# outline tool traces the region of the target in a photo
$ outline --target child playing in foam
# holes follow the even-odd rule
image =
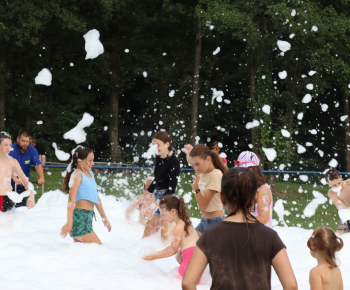
[[[308,240],[307,245],[309,248],[312,256],[317,259],[318,265],[311,270],[309,276],[309,282],[312,289],[335,290],[343,290],[343,285],[342,276],[338,266],[336,262],[335,256],[335,252],[341,250],[343,246],[343,240],[335,235],[334,231],[331,228],[322,227],[315,230],[312,235]]]
[[[143,259],[148,260],[159,259],[169,257],[176,254],[180,248],[182,257],[182,261],[178,271],[181,276],[184,276],[188,265],[193,253],[198,237],[197,233],[192,224],[189,217],[184,200],[180,197],[170,196],[164,196],[160,200],[159,208],[163,219],[170,223],[174,222],[176,223],[175,227],[173,231],[173,240],[170,246],[154,254],[143,257]],[[198,280],[198,284],[200,282],[201,276]]]
[[[350,218],[346,218],[346,216],[350,216],[350,180],[342,181],[342,177],[336,169],[332,168],[325,172],[325,177],[327,184],[331,187],[328,192],[328,196],[332,201],[339,211],[339,214],[344,213],[345,218],[341,219],[339,225],[337,229],[338,234],[350,233]]]
[[[65,190],[69,195],[67,210],[67,223],[61,228],[61,236],[66,237],[68,233],[73,237],[74,242],[91,243],[103,244],[93,230],[92,223],[93,217],[95,216],[94,209],[96,207],[106,228],[111,232],[111,226],[107,218],[102,205],[101,200],[97,192],[97,187],[92,170],[92,166],[94,165],[94,154],[92,150],[86,147],[78,146],[71,155],[73,155],[72,162],[68,165],[67,172],[63,184]]]
[[[147,211],[150,207],[151,205],[154,201],[154,193],[143,193],[134,198],[128,207],[127,207],[125,215],[127,221],[130,222],[132,213],[133,213],[136,208],[139,212],[139,217],[138,222],[144,225],[146,225],[147,219],[146,221],[145,215]],[[153,180],[153,178],[151,177],[147,177],[144,183],[144,189],[147,190],[151,184]]]
[[[17,203],[21,202],[23,198],[29,196],[27,203],[27,208],[32,208],[35,206],[34,193],[34,188],[32,184],[28,181],[21,168],[17,160],[13,158],[8,155],[11,149],[12,140],[8,132],[2,131],[0,134],[0,211],[5,211],[6,207],[6,200],[4,203],[4,196],[6,196],[14,202]],[[20,180],[23,184],[27,190],[20,195],[16,192],[12,192],[11,181],[11,177],[13,173],[17,174]]]

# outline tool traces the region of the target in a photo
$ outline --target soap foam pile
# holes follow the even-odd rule
[[[18,208],[6,213],[0,213],[0,271],[1,289],[125,289],[143,289],[148,290],[181,289],[181,280],[177,275],[178,264],[174,257],[151,261],[145,261],[140,258],[140,253],[153,247],[159,250],[167,246],[161,242],[159,234],[142,240],[143,226],[135,222],[127,223],[124,218],[126,208],[128,201],[123,198],[118,200],[113,196],[100,195],[106,213],[112,226],[112,230],[109,234],[96,210],[97,221],[93,221],[94,230],[104,245],[74,243],[71,237],[61,238],[59,234],[62,226],[66,223],[67,205],[67,195],[58,190],[54,190],[43,194],[34,209]],[[308,289],[308,277],[310,269],[316,265],[316,260],[310,256],[306,243],[312,231],[299,228],[275,227],[286,246],[300,289]],[[344,289],[350,289],[350,279],[347,274],[350,270],[350,263],[347,258],[350,254],[350,235],[344,235],[345,246],[339,254],[344,283]],[[197,289],[209,289],[211,282],[208,267]],[[273,289],[283,289],[273,270],[271,285]],[[192,219],[194,225],[198,225],[199,219]]]

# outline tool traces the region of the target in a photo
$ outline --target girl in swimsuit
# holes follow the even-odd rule
[[[75,242],[92,243],[103,244],[92,229],[92,220],[94,215],[94,207],[96,206],[104,224],[110,233],[111,229],[111,226],[106,216],[100,199],[97,192],[97,187],[92,170],[92,166],[94,165],[94,154],[92,150],[88,148],[79,146],[73,153],[73,157],[72,161],[68,166],[66,175],[63,184],[65,191],[69,194],[67,210],[67,223],[62,227],[61,234],[64,238],[69,233],[73,238]]]
[[[192,256],[198,237],[197,233],[190,220],[186,207],[184,200],[180,197],[170,196],[164,196],[160,200],[159,208],[163,219],[170,224],[174,222],[176,223],[175,227],[173,231],[173,240],[170,246],[154,254],[143,257],[143,259],[147,260],[151,260],[165,258],[169,257],[176,254],[180,249],[182,257],[182,261],[180,266],[178,270],[179,274],[183,277],[186,271],[188,265]],[[198,283],[200,282],[201,276],[198,281]]]

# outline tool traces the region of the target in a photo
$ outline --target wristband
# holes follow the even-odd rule
[[[198,189],[193,192],[196,194],[197,194],[202,190]]]

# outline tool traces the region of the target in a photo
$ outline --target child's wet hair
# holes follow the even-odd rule
[[[85,147],[79,146],[79,147],[75,149],[75,150],[72,154],[72,159],[71,164],[67,167],[71,166],[70,170],[67,169],[67,173],[64,179],[63,184],[64,189],[68,194],[69,192],[69,181],[74,169],[78,168],[77,167],[78,161],[80,161],[86,159],[89,154],[93,152],[92,149]]]
[[[203,144],[198,144],[194,146],[189,155],[191,157],[198,157],[204,160],[209,156],[210,156],[212,162],[215,168],[218,169],[224,173],[226,172],[226,168],[220,157],[218,153],[213,150],[210,150],[209,147],[208,147]]]
[[[0,144],[4,139],[8,139],[12,140],[11,136],[8,132],[4,131],[1,131],[0,134]]]
[[[243,217],[245,222],[252,221],[257,219],[252,215],[251,211],[253,206],[257,190],[257,183],[256,179],[254,175],[248,168],[240,167],[235,167],[230,169],[222,176],[221,192],[222,196],[225,201],[225,205],[229,216],[236,214],[241,209],[243,213]]]
[[[324,258],[326,262],[330,265],[329,268],[339,267],[336,262],[335,253],[336,252],[342,249],[344,244],[342,239],[336,235],[334,231],[327,227],[320,227],[313,232],[312,236],[308,239],[307,244],[308,248],[313,251],[316,249],[317,253],[320,253]]]
[[[340,173],[336,169],[332,168],[328,170],[327,171],[325,174],[325,178],[327,182],[328,182],[332,181],[341,177]]]
[[[176,210],[180,218],[185,222],[185,226],[184,229],[186,233],[185,236],[187,237],[189,234],[188,227],[192,225],[192,223],[188,214],[187,211],[186,205],[183,198],[181,197],[177,197],[172,195],[163,196],[160,200],[159,208],[162,209],[169,211],[172,209]]]

